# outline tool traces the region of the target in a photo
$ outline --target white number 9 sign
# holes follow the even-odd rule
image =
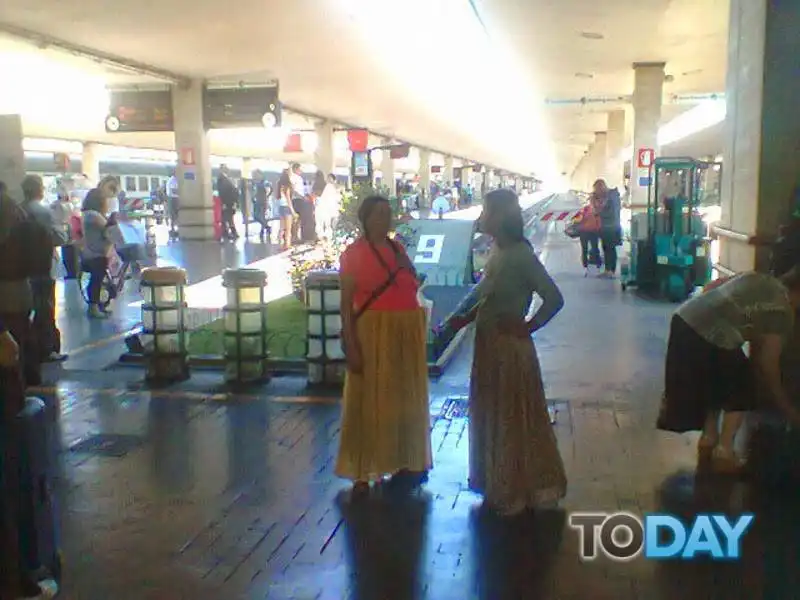
[[[436,235],[420,235],[414,259],[414,262],[418,264],[438,264],[440,260],[444,244],[445,235],[438,234]]]

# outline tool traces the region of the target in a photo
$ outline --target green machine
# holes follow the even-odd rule
[[[701,207],[718,200],[722,164],[680,157],[656,159],[651,167],[649,181],[647,211],[632,215],[630,234],[630,253],[622,262],[622,290],[632,285],[675,302],[680,302],[689,297],[697,286],[703,286],[711,280],[710,239],[707,226],[701,215]]]

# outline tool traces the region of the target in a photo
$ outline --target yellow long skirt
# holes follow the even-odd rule
[[[409,311],[368,311],[358,320],[357,331],[364,357],[364,371],[359,375],[348,372],[345,379],[342,420],[339,452],[335,471],[338,476],[352,480],[372,481],[404,469],[415,471],[428,471],[432,465],[426,347],[426,328],[424,311],[420,309]]]

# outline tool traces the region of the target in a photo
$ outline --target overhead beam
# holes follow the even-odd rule
[[[49,35],[30,30],[0,21],[0,32],[31,44],[41,50],[55,50],[134,74],[159,80],[183,87],[189,87],[192,78],[157,67],[77,44]],[[347,123],[335,118],[331,118],[300,108],[289,105],[282,106],[290,112],[313,119],[322,120],[331,120],[350,129],[366,129],[371,133],[383,137],[390,137],[424,150],[451,157],[452,153],[416,143],[406,138],[397,138],[392,134],[357,125]]]
[[[148,77],[168,82],[179,86],[186,87],[190,84],[190,78],[173,72],[87,47],[72,43],[52,36],[21,28],[11,24],[0,22],[0,32],[10,36],[32,44],[41,50],[53,49],[134,74]]]
[[[379,137],[395,139],[398,143],[405,143],[418,149],[427,151],[445,156],[452,156],[462,161],[478,163],[478,159],[464,159],[450,152],[446,152],[429,146],[415,143],[414,141],[405,137],[399,137],[394,134],[367,127],[346,122],[336,118],[327,117],[306,109],[296,107],[296,106],[282,103],[282,108],[292,113],[312,119],[323,121],[329,120],[339,125],[338,131],[354,129],[365,130]],[[479,164],[487,164],[482,162]]]
[[[544,103],[551,106],[581,106],[601,104],[630,104],[633,96],[625,95],[617,96],[586,97],[574,98],[545,98]],[[664,104],[698,104],[702,102],[724,100],[726,95],[723,91],[718,93],[694,94],[673,94],[665,95],[664,100]]]

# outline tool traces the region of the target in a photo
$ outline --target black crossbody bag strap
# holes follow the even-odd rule
[[[399,273],[403,270],[402,265],[393,271],[386,262],[376,247],[371,243],[369,243],[370,247],[375,255],[377,259],[387,272],[388,276],[384,283],[375,289],[370,296],[354,315],[354,321],[361,317],[394,283]],[[400,254],[394,242],[390,242],[394,251],[396,256]]]

